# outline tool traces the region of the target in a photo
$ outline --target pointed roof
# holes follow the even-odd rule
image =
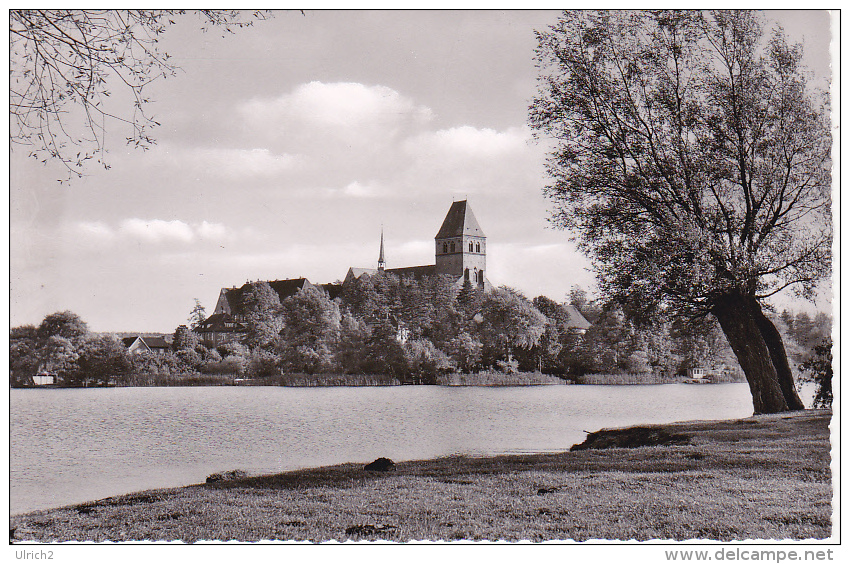
[[[565,304],[563,307],[569,319],[568,328],[573,328],[582,331],[587,330],[591,325],[576,307],[570,304]]]
[[[435,239],[439,239],[455,237],[466,235],[485,237],[485,236],[466,200],[453,202],[453,203]]]
[[[378,265],[379,269],[383,268],[385,264],[384,245],[384,238],[383,229],[382,227],[381,232],[380,249],[378,261]]]

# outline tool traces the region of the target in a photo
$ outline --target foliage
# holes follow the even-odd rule
[[[248,347],[241,343],[232,340],[231,342],[225,343],[217,347],[217,351],[223,359],[233,356],[238,357],[246,357],[249,353]]]
[[[384,291],[396,292],[397,298],[377,300],[400,304],[399,315],[428,320],[420,325],[422,333],[400,342],[396,322],[390,318],[365,320],[349,312],[346,302],[330,300],[324,292],[308,289],[286,299],[279,310],[277,322],[284,326],[277,348],[251,347],[234,340],[211,350],[203,347],[185,324],[177,328],[172,340],[176,352],[130,354],[128,370],[121,361],[125,349],[99,345],[100,357],[91,349],[100,337],[89,335],[76,343],[56,335],[44,342],[38,338],[38,328],[29,325],[10,329],[10,381],[13,386],[33,385],[31,377],[41,368],[61,373],[60,384],[83,385],[85,373],[80,370],[80,356],[87,350],[84,362],[98,363],[100,373],[114,378],[119,385],[186,385],[191,375],[244,376],[266,380],[279,377],[281,372],[300,375],[339,374],[342,382],[362,382],[348,377],[367,373],[401,381],[423,383],[443,382],[446,372],[521,374],[537,372],[575,381],[585,374],[641,372],[640,378],[666,378],[697,366],[718,369],[732,363],[731,351],[719,335],[716,324],[708,319],[690,323],[658,321],[638,328],[614,305],[585,302],[585,311],[594,312],[598,322],[583,334],[570,329],[566,307],[543,295],[530,302],[516,291],[502,289],[492,296],[481,295],[482,310],[461,312],[459,301],[451,295],[441,279],[416,282],[405,281],[378,285]],[[513,343],[509,351],[505,345],[508,336],[529,332],[530,322],[543,324],[530,329],[541,333],[537,342],[528,348]],[[74,323],[53,323],[57,318],[55,313],[44,326],[79,327],[79,318],[72,314],[60,316]],[[434,296],[445,296],[449,314],[440,314]],[[281,380],[282,385],[305,385],[303,379]],[[494,333],[499,322],[504,322],[505,340]],[[447,338],[441,343],[432,340],[427,333]],[[409,291],[422,297],[411,301]],[[109,380],[98,377],[97,384]]]
[[[361,320],[350,314],[346,314],[342,316],[339,335],[334,356],[339,370],[346,374],[355,374],[362,371],[362,365],[366,352],[366,345],[369,334],[366,324]]]
[[[246,358],[237,356],[230,356],[224,359],[212,360],[206,360],[199,368],[199,372],[206,374],[223,375],[227,374],[236,375],[241,375],[245,370]]]
[[[57,374],[62,383],[71,384],[75,383],[79,372],[79,366],[77,363],[79,356],[76,345],[68,338],[57,335],[53,335],[48,338],[46,343],[40,351],[41,355],[42,365],[48,370]]]
[[[463,331],[451,340],[448,344],[447,351],[458,369],[465,373],[470,373],[479,367],[482,358],[483,346],[480,340],[476,337],[467,332]]]
[[[199,344],[199,339],[196,333],[192,331],[185,325],[179,325],[176,329],[173,335],[172,342],[172,348],[175,352],[186,351],[193,351]]]
[[[79,369],[75,379],[78,383],[93,383],[97,385],[107,385],[113,377],[119,377],[130,372],[132,368],[130,356],[123,344],[111,335],[101,335],[87,340],[80,349],[77,361]]]
[[[831,337],[827,337],[819,344],[815,346],[812,355],[803,363],[802,368],[817,385],[813,407],[831,408],[833,401],[833,392],[832,388],[833,370],[832,342]]]
[[[248,330],[244,343],[250,347],[274,347],[278,341],[278,336],[284,325],[281,315],[281,303],[278,295],[266,281],[253,283],[243,292],[239,306],[239,313],[242,317]]]
[[[547,166],[553,182],[546,191],[554,203],[554,222],[579,234],[580,247],[596,261],[603,291],[641,311],[664,303],[689,312],[709,312],[715,295],[733,289],[762,298],[792,284],[808,295],[829,270],[831,238],[830,199],[830,136],[824,108],[806,91],[799,46],[790,46],[778,31],[767,42],[760,42],[761,25],[754,12],[567,12],[548,32],[539,33],[540,92],[531,107],[530,124],[558,142]]]
[[[432,342],[426,339],[414,339],[404,344],[403,348],[408,367],[408,374],[414,383],[429,384],[435,384],[439,375],[452,371],[454,367],[448,355],[434,346]]]
[[[36,326],[28,325],[10,328],[10,345],[9,356],[10,382],[13,387],[18,387],[32,384],[32,377],[38,370],[41,360],[39,356],[39,344]]]
[[[361,367],[364,372],[372,374],[383,374],[401,379],[406,378],[409,372],[408,364],[403,347],[396,338],[396,330],[388,321],[384,320],[374,325],[371,329],[371,333],[366,342],[365,355]]]
[[[188,320],[189,326],[193,331],[206,320],[206,309],[200,302],[196,297],[194,300],[195,304],[193,308],[190,313]]]
[[[10,142],[30,148],[30,156],[44,163],[52,159],[63,164],[70,175],[81,176],[87,162],[92,160],[108,169],[105,159],[107,130],[114,124],[126,126],[126,143],[146,150],[155,143],[149,131],[159,124],[148,113],[148,85],[157,79],[175,75],[178,69],[159,45],[159,38],[185,10],[11,10],[9,14],[10,30]],[[202,29],[216,27],[229,32],[252,24],[251,19],[266,18],[266,12],[253,12],[247,17],[240,11],[201,10],[194,13],[202,20]],[[110,100],[116,86],[122,96],[129,94],[130,102]]]
[[[329,371],[333,368],[333,353],[340,330],[340,314],[338,305],[330,300],[326,293],[316,288],[306,288],[286,298],[281,306],[284,328],[282,334],[282,353],[285,369],[289,371],[311,373]]]
[[[277,363],[278,357],[273,353],[258,347],[252,353],[248,359],[247,366],[245,372],[251,378],[259,378],[272,376],[278,373]],[[230,357],[225,363],[235,360],[235,357]],[[236,372],[241,374],[241,370]]]
[[[481,326],[482,343],[491,351],[491,355],[500,356],[503,351],[506,356],[505,360],[512,360],[512,354],[515,349],[530,349],[538,343],[545,329],[546,317],[537,310],[529,300],[518,291],[507,287],[501,287],[486,294],[482,307],[483,322]]]
[[[175,351],[175,355],[181,364],[193,372],[200,368],[203,361],[202,356],[193,348],[183,348]]]
[[[88,325],[76,314],[68,310],[47,315],[43,320],[37,329],[37,337],[43,341],[47,341],[51,337],[56,336],[66,338],[75,343],[79,342],[88,335]]]
[[[789,287],[808,298],[831,269],[831,142],[826,106],[806,89],[801,47],[788,44],[780,29],[762,41],[762,22],[753,11],[570,11],[546,32],[538,33],[539,93],[530,108],[530,122],[537,134],[552,137],[556,143],[547,164],[551,183],[545,190],[553,202],[553,222],[577,234],[579,247],[593,260],[604,297],[621,304],[627,317],[644,322],[661,313],[716,317],[749,380],[756,413],[801,409],[780,334],[763,312],[760,301]],[[622,356],[616,350],[606,364],[622,365]]]

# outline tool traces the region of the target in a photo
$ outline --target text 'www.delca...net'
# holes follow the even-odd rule
[[[670,561],[755,561],[766,562],[805,561],[830,561],[834,559],[832,549],[820,550],[807,550],[803,551],[793,550],[775,550],[741,549],[722,549],[714,551],[704,550],[683,550],[665,551],[665,560]]]

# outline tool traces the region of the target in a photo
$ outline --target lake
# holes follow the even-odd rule
[[[629,386],[439,387],[433,386],[299,388],[269,387],[103,388],[79,389],[12,389],[10,393],[10,510],[12,514],[62,506],[140,490],[202,483],[210,473],[235,469],[265,473],[350,462],[370,462],[381,455],[399,461],[458,454],[481,455],[562,451],[585,439],[586,431],[643,423],[661,423],[686,420],[740,418],[752,415],[752,403],[747,384],[691,385],[685,384]],[[811,385],[801,394],[809,404],[813,395]]]

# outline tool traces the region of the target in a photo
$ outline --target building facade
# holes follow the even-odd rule
[[[492,287],[486,276],[486,237],[467,201],[454,201],[435,237],[435,264],[429,265],[386,269],[383,236],[382,232],[378,263],[378,269],[353,267],[349,268],[344,284],[356,279],[365,274],[373,275],[379,272],[386,272],[401,277],[419,278],[423,276],[446,275],[454,277],[458,290],[467,280],[474,285],[488,292]]]
[[[455,280],[455,286],[459,290],[467,280],[474,286],[489,291],[492,287],[486,276],[486,237],[466,200],[453,202],[435,237],[435,264],[387,269],[385,259],[383,229],[381,236],[377,268],[364,268],[350,267],[342,284],[313,284],[305,278],[268,281],[269,286],[276,292],[281,302],[290,296],[307,288],[316,288],[325,291],[332,300],[338,297],[344,285],[352,282],[364,274],[373,275],[383,271],[401,277],[421,278],[425,276],[444,275],[452,276]],[[240,308],[243,293],[250,288],[251,282],[239,287],[222,288],[212,315],[197,326],[195,330],[204,346],[215,347],[229,342],[241,340],[247,331]],[[398,329],[403,335],[403,328],[398,324],[394,324]]]

